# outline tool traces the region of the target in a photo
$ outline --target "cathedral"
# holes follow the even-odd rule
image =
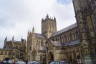
[[[75,12],[76,23],[73,24],[59,31],[57,31],[56,17],[53,18],[47,15],[45,19],[44,17],[41,21],[41,34],[37,33],[35,33],[35,31],[34,26],[31,32],[28,32],[27,39],[28,40],[22,39],[20,40],[22,41],[15,41],[13,36],[12,41],[7,41],[7,38],[5,38],[4,44],[4,48],[2,49],[0,49],[0,60],[2,60],[5,58],[10,58],[15,60],[13,61],[21,60],[34,61],[38,61],[42,63],[43,64],[48,64],[52,61],[66,61],[70,64],[96,64],[96,0],[73,0],[73,4]],[[2,59],[1,58],[2,56]]]

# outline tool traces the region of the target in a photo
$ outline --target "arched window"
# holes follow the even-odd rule
[[[31,51],[31,47],[30,45],[30,49]]]

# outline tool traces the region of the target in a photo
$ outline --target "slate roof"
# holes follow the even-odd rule
[[[80,44],[80,40],[77,40],[69,42],[61,43],[57,41],[53,41],[52,44],[55,46],[72,46],[78,44]]]
[[[72,29],[78,26],[77,25],[76,23],[74,24],[73,24],[61,30],[54,33],[53,34],[52,36],[55,36],[67,31]]]
[[[73,41],[69,42],[63,44],[66,46],[70,46],[78,44],[80,44],[80,40],[74,40],[76,41]]]
[[[36,33],[35,32],[36,37],[43,38],[45,38],[42,34]]]
[[[21,43],[21,41],[13,41],[14,44],[15,43]],[[12,42],[12,40],[8,41],[6,42],[8,43]]]
[[[3,48],[1,49],[0,50],[14,50],[12,49]]]

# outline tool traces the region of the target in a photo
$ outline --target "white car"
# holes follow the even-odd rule
[[[54,61],[49,64],[59,64],[59,62],[55,61]]]
[[[8,63],[12,64],[14,62],[11,60],[7,60],[9,61],[3,61],[3,63]]]
[[[17,61],[16,64],[27,64],[25,62],[21,61]]]
[[[35,61],[29,61],[28,64],[41,64],[39,62]]]

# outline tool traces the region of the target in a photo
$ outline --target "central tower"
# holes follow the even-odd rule
[[[45,19],[42,19],[42,25],[41,23],[42,29],[42,34],[48,38],[50,38],[53,33],[57,31],[56,20],[56,18],[49,18],[48,14]]]

